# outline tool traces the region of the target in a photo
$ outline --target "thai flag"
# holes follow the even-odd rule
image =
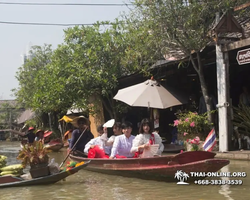
[[[204,150],[207,151],[211,152],[216,143],[216,136],[214,128],[213,128],[208,135],[203,145]]]

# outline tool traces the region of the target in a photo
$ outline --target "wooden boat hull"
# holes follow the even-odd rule
[[[225,166],[229,164],[229,160],[216,159],[214,158],[215,154],[208,152],[203,152],[187,152],[180,154],[168,156],[164,156],[151,158],[139,158],[117,159],[91,159],[73,156],[74,155],[70,155],[70,158],[75,161],[84,161],[91,160],[91,164],[86,167],[86,170],[108,174],[119,175],[129,177],[135,177],[145,179],[165,181],[174,181],[174,177],[177,170],[181,170],[187,173],[194,172],[216,172]],[[190,177],[189,181],[195,180],[195,178]],[[196,179],[202,179],[199,177]]]
[[[57,152],[62,148],[64,147],[64,143],[62,142],[58,142],[52,141],[50,142],[46,144],[45,143],[45,148],[47,148],[47,149],[52,151]],[[23,148],[24,145],[28,143],[27,142],[23,142],[22,140],[20,147]]]
[[[51,150],[55,152],[59,151],[62,147],[63,149],[63,144],[56,144],[54,145],[50,145],[47,147],[45,147],[49,150]]]
[[[164,148],[163,152],[166,153],[180,153],[182,149],[184,151],[185,150],[184,146],[180,145],[170,144],[164,144]]]
[[[91,161],[86,161],[84,164],[77,167],[73,168],[70,170],[61,172],[57,174],[37,178],[29,180],[24,180],[20,178],[10,176],[0,177],[0,188],[13,187],[25,186],[51,184],[55,183],[73,174],[86,167],[90,162]]]
[[[45,146],[47,149],[55,152],[59,151],[62,147],[63,149],[64,144],[61,142],[57,142],[59,143],[52,142],[54,143],[49,143],[46,145]]]

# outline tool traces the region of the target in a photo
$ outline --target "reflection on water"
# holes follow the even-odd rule
[[[34,186],[30,187],[12,188],[0,189],[0,200],[31,200],[35,199],[40,200],[48,199],[83,200],[109,200],[113,199],[118,200],[151,200],[158,199],[177,200],[181,199],[186,200],[207,200],[211,199],[218,200],[249,200],[249,194],[248,189],[250,186],[250,178],[237,178],[243,181],[243,185],[239,186],[214,186],[210,185],[206,186],[192,184],[188,185],[178,185],[175,183],[169,183],[121,177],[108,175],[81,170],[77,173],[67,178],[66,181],[62,181],[52,185]],[[8,155],[8,164],[21,163],[16,158],[20,146],[18,142],[0,142],[0,154]],[[246,161],[231,161],[230,165],[223,168],[222,171],[239,172],[245,172],[250,175],[250,163]],[[55,153],[51,153],[50,157],[55,159],[56,162],[61,163],[66,154],[65,150]],[[212,178],[216,180],[221,178]],[[229,178],[223,177],[224,180]]]
[[[234,199],[230,197],[231,192],[230,189],[230,185],[222,185],[219,191],[219,193],[223,195],[226,199],[230,200],[234,200]],[[230,170],[229,171],[229,166],[226,166],[222,168],[221,171],[224,172],[229,172]],[[228,181],[229,179],[229,177],[221,177],[222,180]]]

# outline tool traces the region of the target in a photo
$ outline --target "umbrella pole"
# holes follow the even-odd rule
[[[150,102],[148,102],[148,109],[149,119],[152,120],[152,108],[150,108]]]
[[[153,121],[154,120],[153,115],[153,109],[151,108],[149,108],[149,112],[150,120]]]

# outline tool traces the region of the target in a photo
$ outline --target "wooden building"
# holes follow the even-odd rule
[[[217,25],[214,29],[215,35],[215,41],[207,45],[201,52],[202,62],[204,66],[204,72],[209,91],[217,100],[217,105],[219,117],[218,121],[219,131],[219,147],[221,152],[225,152],[231,149],[230,144],[232,133],[232,107],[238,105],[239,101],[239,97],[243,85],[250,85],[250,50],[250,28],[250,3],[234,9],[234,13],[227,13],[219,18]],[[186,105],[160,110],[160,134],[170,142],[171,140],[171,133],[172,127],[168,125],[175,119],[175,110],[181,107],[191,110],[197,109],[201,95],[199,78],[188,57],[175,60],[160,60],[149,69],[154,78],[163,85],[168,85],[181,92],[188,97],[189,101]],[[119,120],[128,120],[132,122],[136,131],[137,129],[137,123],[143,118],[148,116],[147,108],[131,107],[128,111],[119,117]],[[144,77],[141,73],[136,73],[131,75],[119,78],[119,83],[118,90],[135,84],[141,83],[151,77]],[[106,121],[110,119],[104,108],[100,121]],[[179,63],[183,63],[180,68]]]

